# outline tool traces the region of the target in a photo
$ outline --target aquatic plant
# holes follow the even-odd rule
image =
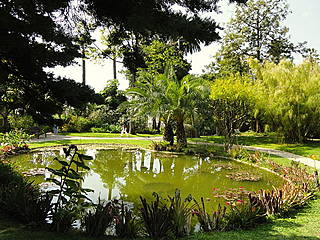
[[[53,158],[62,166],[58,169],[46,168],[55,176],[46,180],[56,183],[57,188],[49,191],[49,193],[57,199],[51,212],[52,224],[52,228],[57,231],[64,231],[68,229],[67,224],[68,223],[72,224],[72,219],[76,219],[79,214],[83,211],[83,207],[86,207],[87,203],[83,200],[89,200],[85,194],[94,190],[82,188],[81,183],[83,181],[83,177],[79,169],[87,170],[91,169],[86,165],[84,160],[92,160],[92,157],[84,155],[78,152],[78,149],[75,145],[71,145],[67,148],[62,148],[65,154],[66,160],[60,160],[57,158]],[[70,212],[69,214],[65,211],[67,210]],[[57,221],[62,221],[61,224]],[[64,227],[59,227],[61,225]]]
[[[123,201],[122,200],[119,210],[118,214],[115,216],[115,220],[116,226],[115,224],[116,235],[119,237],[128,239],[133,238],[135,238],[140,234],[141,230],[140,224],[137,218],[129,207],[125,205]]]
[[[192,197],[191,195],[187,196],[183,201],[181,198],[180,190],[176,189],[175,194],[173,197],[168,196],[168,197],[170,201],[171,219],[173,227],[173,230],[176,237],[180,237],[184,236],[189,235],[189,234],[191,230],[191,220],[193,208],[193,205],[191,205]]]
[[[200,204],[195,200],[194,200],[196,205],[195,206],[193,213],[193,215],[196,215],[200,224],[201,229],[205,232],[216,231],[222,231],[225,229],[226,225],[225,219],[226,213],[226,209],[227,209],[224,205],[223,209],[219,203],[217,210],[213,211],[210,215],[206,210],[203,197],[202,199],[201,197],[201,204]]]
[[[112,201],[105,203],[104,203],[99,199],[98,203],[93,206],[84,216],[82,219],[81,224],[84,228],[87,235],[93,237],[99,237],[104,235],[106,231],[107,228],[110,227],[113,221],[117,215],[118,210],[118,206],[113,202]]]
[[[146,232],[151,238],[156,240],[168,238],[173,235],[173,228],[171,218],[171,213],[170,208],[161,201],[158,194],[154,193],[155,200],[148,203],[146,199],[140,196],[141,204],[142,202],[142,207],[140,211]]]

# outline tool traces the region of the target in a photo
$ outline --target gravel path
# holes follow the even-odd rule
[[[320,161],[314,160],[310,158],[298,155],[291,153],[278,150],[259,147],[246,146],[242,146],[243,148],[254,151],[259,151],[285,158],[302,163],[308,166],[313,167],[320,169]],[[72,136],[58,135],[50,133],[48,133],[46,138],[42,135],[39,139],[33,139],[29,142],[42,142],[62,140],[79,140],[90,139],[94,140],[101,139],[114,139],[135,140],[161,140],[162,138],[161,136],[157,137],[113,137],[115,138],[107,137],[84,137]],[[198,142],[191,142],[191,144],[214,145],[219,146],[223,146],[223,144],[212,143]]]

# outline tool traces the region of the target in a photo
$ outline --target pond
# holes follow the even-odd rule
[[[136,204],[140,202],[139,196],[143,196],[149,199],[152,198],[152,193],[156,192],[165,198],[168,195],[173,196],[176,189],[180,189],[182,195],[185,196],[191,194],[198,202],[202,196],[212,205],[216,205],[217,202],[224,202],[225,200],[215,198],[215,195],[220,194],[231,188],[236,189],[245,189],[249,191],[255,191],[261,189],[270,189],[274,186],[279,186],[283,183],[283,179],[278,176],[266,171],[233,161],[224,159],[173,154],[167,154],[135,149],[108,149],[100,150],[94,149],[84,150],[85,154],[92,156],[94,160],[88,163],[91,169],[85,176],[82,187],[87,188],[91,188],[95,192],[87,194],[89,198],[96,202],[99,197],[104,200],[108,200],[116,198]],[[53,159],[55,157],[62,159],[64,155],[62,150],[58,151],[37,152],[11,157],[10,159],[19,169],[44,188],[50,188],[49,184],[45,183],[45,178],[51,177],[49,172],[43,168],[48,167],[58,167]]]

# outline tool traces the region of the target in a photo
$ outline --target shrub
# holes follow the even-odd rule
[[[30,182],[27,181],[23,176],[19,174],[10,166],[6,164],[0,162],[0,212],[16,219],[23,223],[28,224],[41,224],[45,223],[45,221],[51,208],[51,202],[52,198],[47,194],[42,194],[39,189]]]
[[[90,130],[94,125],[94,122],[87,118],[79,116],[72,116],[67,123],[62,126],[62,131],[69,132],[86,132]]]
[[[29,141],[31,136],[23,131],[21,130],[14,130],[4,134],[0,134],[0,142],[2,146],[9,146],[13,149],[17,150],[22,149],[26,149],[28,148],[26,143]]]
[[[151,146],[150,145],[151,149],[158,151],[167,151],[167,150],[170,145],[168,142],[164,141],[159,141],[161,142],[156,141],[152,141]]]
[[[302,188],[301,186],[296,186],[289,183],[286,183],[283,187],[279,189],[267,190],[260,190],[256,196],[249,196],[251,202],[253,202],[258,205],[269,215],[283,215],[292,210],[304,206],[310,198],[311,199],[314,195],[314,193]]]
[[[71,203],[70,204],[66,204],[63,208],[61,207],[57,208],[56,210],[52,212],[50,228],[52,231],[61,232],[66,232],[71,229],[72,225],[74,222],[79,216],[79,212],[77,208]]]
[[[34,122],[32,116],[28,115],[10,115],[9,118],[9,122],[10,126],[14,129],[22,129],[27,130],[31,128],[34,124]]]
[[[225,216],[226,225],[225,226],[225,230],[248,229],[266,221],[265,212],[263,208],[257,203],[253,201],[246,201],[239,199],[237,201],[231,204],[230,205],[230,209]]]
[[[188,124],[184,124],[185,131],[186,137],[191,138],[198,138],[199,136],[197,129],[195,129],[192,125]]]

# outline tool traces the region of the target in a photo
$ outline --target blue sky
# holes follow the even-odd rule
[[[289,29],[289,34],[293,43],[308,41],[308,47],[317,49],[320,53],[320,0],[288,0],[289,6],[292,13],[288,16],[285,24]],[[105,85],[107,80],[112,79],[113,75],[112,64],[109,60],[102,65],[92,62],[87,62],[87,84],[93,87],[97,91],[101,91]],[[187,55],[187,59],[192,63],[192,73],[199,74],[201,73],[204,66],[210,63],[212,57],[219,47],[218,43],[214,43],[209,46],[203,47],[201,51],[191,55]],[[58,67],[54,71],[57,75],[66,76],[80,82],[82,78],[81,66],[70,66],[66,68]],[[234,6],[232,5],[223,4],[221,7],[223,13],[213,17],[223,25],[229,20],[233,13]],[[119,74],[120,86],[123,89],[128,86],[128,82],[125,80],[123,75]],[[298,63],[302,59],[297,59]]]

